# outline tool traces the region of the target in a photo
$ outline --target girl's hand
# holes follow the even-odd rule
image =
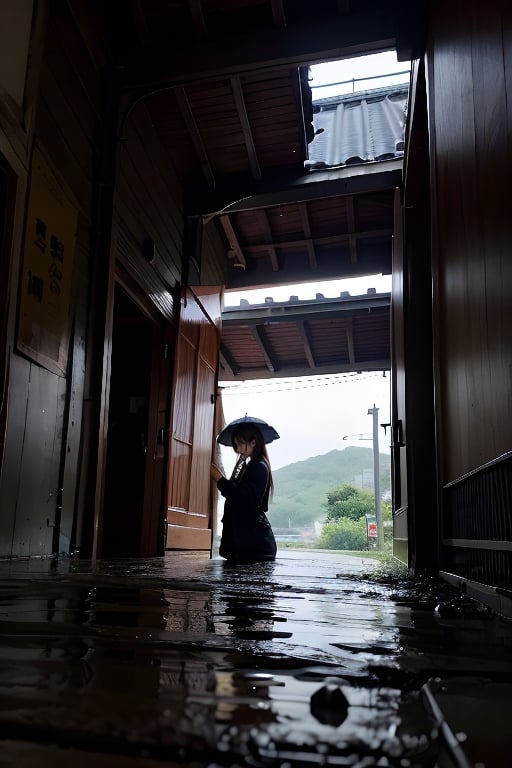
[[[212,464],[211,467],[211,478],[216,482],[221,478],[223,477],[223,474],[219,468],[214,464]]]

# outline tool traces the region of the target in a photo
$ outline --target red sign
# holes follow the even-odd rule
[[[369,538],[377,538],[378,536],[377,528],[377,524],[375,523],[368,523],[367,528],[367,534]]]

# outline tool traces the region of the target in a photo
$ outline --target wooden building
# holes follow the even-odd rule
[[[304,347],[305,365],[316,371],[312,340],[322,344],[330,369],[356,369],[388,359],[392,376],[392,440],[395,553],[417,572],[441,572],[497,599],[512,588],[512,317],[512,218],[510,214],[512,14],[504,0],[409,3],[402,0],[199,0],[7,0],[0,9],[0,555],[7,557],[79,552],[83,556],[154,556],[167,549],[210,549],[215,505],[208,471],[222,415],[216,392],[219,366],[237,376],[236,358],[251,357],[246,338],[221,323],[223,287],[265,286],[392,271],[392,301],[361,331],[368,349],[356,360],[358,307],[341,315],[338,335],[316,325],[314,312],[273,329],[274,338],[252,333],[269,372],[278,376],[281,360],[269,354],[282,334]],[[306,167],[313,130],[308,68],[313,63],[390,49],[412,64],[403,160],[319,170]]]

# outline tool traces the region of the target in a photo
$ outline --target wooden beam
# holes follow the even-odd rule
[[[314,243],[312,239],[311,231],[308,212],[307,203],[301,203],[299,206],[299,210],[301,219],[302,227],[306,238],[306,242],[308,253],[309,262],[311,270],[315,270],[318,265]]]
[[[347,198],[347,224],[349,236],[349,244],[350,260],[352,264],[357,264],[358,259],[357,254],[357,243],[355,235],[355,220],[354,197],[351,196]]]
[[[351,0],[337,0],[338,9],[341,14],[346,15],[350,13]]]
[[[139,42],[142,46],[147,47],[152,44],[152,39],[143,9],[140,0],[130,0],[129,6],[133,23]]]
[[[215,179],[200,132],[197,125],[184,88],[176,88],[174,92],[180,111],[185,122],[192,142],[203,172],[207,184],[211,187],[215,187]]]
[[[316,237],[311,240],[315,245],[333,245],[346,243],[350,243],[351,239],[355,241],[362,238],[370,239],[375,238],[391,237],[393,233],[392,228],[385,228],[387,229],[371,230],[349,233],[341,233],[337,235],[333,235],[321,237]],[[298,239],[289,241],[276,241],[271,245],[275,248],[273,249],[307,247],[308,239]],[[269,249],[269,243],[258,243],[245,246],[245,252],[253,254],[264,253]]]
[[[261,326],[252,325],[249,329],[253,337],[257,343],[265,359],[267,368],[270,372],[274,373],[279,370],[279,366],[277,362],[274,358],[269,348],[269,344],[266,338],[264,330]]]
[[[222,324],[224,328],[241,326],[262,325],[267,322],[272,324],[336,318],[347,319],[352,316],[362,315],[375,317],[375,312],[388,319],[391,300],[390,293],[370,294],[352,297],[317,300],[302,300],[295,302],[277,302],[264,305],[248,307],[227,307],[222,312]]]
[[[222,226],[229,243],[233,255],[236,259],[238,263],[246,267],[246,260],[244,254],[232,225],[232,224],[228,214],[219,217]]]
[[[270,1],[274,23],[275,26],[280,29],[285,29],[287,25],[286,17],[284,7],[283,0],[270,0]]]
[[[301,366],[283,366],[277,373],[270,371],[267,367],[251,368],[241,369],[236,377],[230,377],[226,375],[223,380],[227,381],[244,380],[258,380],[287,377],[299,377],[311,375],[311,371],[307,365]],[[315,375],[337,374],[353,372],[374,371],[386,371],[390,370],[390,359],[373,360],[360,362],[353,364],[339,361],[324,365],[318,365],[315,369]]]
[[[349,360],[350,364],[354,364],[355,362],[354,342],[353,329],[353,322],[352,317],[348,317],[345,321],[346,327],[347,343]]]
[[[279,266],[275,247],[273,243],[273,236],[267,215],[265,209],[261,209],[256,212],[256,216],[258,220],[263,233],[264,242],[267,244],[266,247],[267,248],[273,271],[279,271]]]
[[[201,41],[194,45],[154,47],[151,57],[146,50],[135,53],[125,71],[125,86],[126,90],[149,89],[165,85],[174,86],[196,81],[224,78],[265,70],[265,72],[287,69],[364,54],[375,53],[394,48],[397,32],[395,15],[389,5],[377,11],[346,14],[331,13],[315,19],[309,16],[291,27],[267,30],[263,36],[261,29],[248,29],[231,38],[229,44],[223,39]]]
[[[186,189],[187,207],[191,215],[203,215],[209,219],[226,210],[231,213],[337,197],[344,197],[348,195],[389,193],[391,209],[393,205],[393,190],[402,185],[402,174],[403,160],[401,158],[358,166],[350,166],[311,173],[304,175],[303,167],[267,169],[261,182],[256,182],[248,173],[234,184],[232,177],[218,177],[215,190],[207,189],[202,185],[193,185]]]
[[[201,0],[188,0],[190,13],[191,15],[194,27],[198,40],[205,40],[208,36],[208,31],[202,6]]]
[[[303,343],[305,355],[309,366],[312,370],[316,368],[316,362],[315,362],[312,350],[308,327],[305,321],[299,321],[297,324],[297,328],[301,337]]]
[[[235,77],[230,79],[233,94],[238,115],[242,128],[251,171],[253,178],[259,180],[261,179],[262,175],[251,129],[250,122],[248,117],[240,77]]]
[[[234,377],[240,372],[240,368],[232,355],[229,350],[225,345],[221,343],[219,353],[219,363],[223,369]]]

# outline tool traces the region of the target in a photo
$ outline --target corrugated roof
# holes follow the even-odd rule
[[[383,87],[358,93],[326,98],[315,102],[314,126],[316,134],[309,146],[309,158],[305,163],[306,168],[313,169],[386,160],[403,156],[405,123],[408,93],[408,85]]]

